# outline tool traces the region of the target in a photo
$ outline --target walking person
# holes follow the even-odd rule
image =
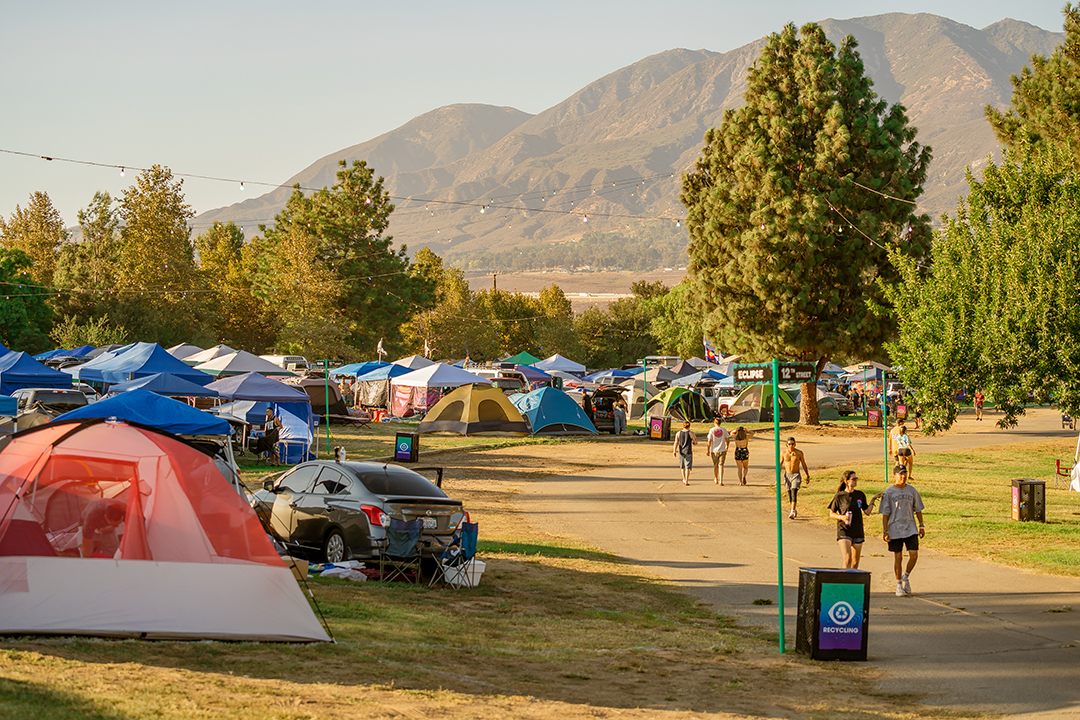
[[[837,542],[841,549],[844,568],[857,569],[860,561],[862,548],[865,538],[863,515],[873,514],[876,498],[868,504],[864,492],[857,490],[858,477],[854,471],[848,470],[843,473],[841,482],[832,500],[829,504],[830,518],[837,520]]]
[[[911,589],[909,577],[917,562],[920,538],[925,537],[925,530],[922,514],[924,507],[921,496],[915,488],[907,483],[908,475],[906,467],[899,465],[894,468],[894,484],[873,499],[882,498],[879,511],[883,517],[883,537],[894,556],[894,572],[896,579],[896,596],[911,595]],[[906,547],[909,557],[905,568],[903,561],[903,552]]]
[[[983,421],[983,407],[985,396],[981,390],[977,390],[973,397],[974,403],[974,407],[977,421]]]
[[[706,449],[712,460],[714,473],[714,483],[720,486],[724,486],[724,469],[731,433],[721,426],[721,420],[718,415],[714,420],[714,424],[707,436]]]
[[[908,480],[913,480],[913,459],[915,454],[905,423],[900,423],[896,437],[896,441],[898,464],[903,464],[907,469]]]
[[[746,485],[749,456],[748,441],[754,437],[755,433],[739,426],[733,436],[733,440],[735,447],[734,456],[740,485]]]
[[[781,455],[781,464],[783,471],[783,479],[790,501],[790,508],[789,519],[797,519],[797,495],[803,481],[810,485],[810,476],[802,450],[797,450],[795,437],[789,437],[785,448]]]
[[[690,430],[691,422],[684,422],[683,429],[679,431],[676,435],[673,446],[673,456],[679,457],[682,474],[682,480],[684,485],[689,485],[689,475],[693,465],[693,446],[697,444],[697,440],[695,434]]]
[[[613,404],[614,432],[617,435],[621,435],[627,426],[627,417],[624,400],[620,399]]]

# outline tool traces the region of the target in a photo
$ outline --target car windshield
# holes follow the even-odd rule
[[[52,406],[67,407],[71,408],[80,407],[88,404],[84,395],[80,392],[42,392],[38,391],[32,395],[33,402]]]
[[[392,465],[388,465],[384,467],[352,467],[353,471],[368,490],[377,495],[389,495],[418,497],[447,498],[446,494],[428,479],[408,469]]]

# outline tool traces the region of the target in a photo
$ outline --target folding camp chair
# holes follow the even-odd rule
[[[386,545],[379,557],[380,579],[384,581],[399,579],[409,582],[419,584],[422,576],[421,567],[421,537],[423,522],[420,518],[409,522],[391,518],[386,534]]]
[[[477,563],[476,558],[478,527],[476,523],[464,522],[454,534],[449,545],[445,546],[443,552],[434,556],[436,571],[428,587],[440,581],[455,588],[475,586],[477,577]]]

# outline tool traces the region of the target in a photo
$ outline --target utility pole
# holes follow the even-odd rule
[[[493,290],[497,290],[497,277],[498,273],[493,271],[492,275],[493,283]]]

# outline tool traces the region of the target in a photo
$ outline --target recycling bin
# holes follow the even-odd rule
[[[865,661],[867,657],[867,644],[871,573],[852,569],[821,569],[800,567],[796,651],[807,655],[816,660],[846,660]]]
[[[403,462],[417,462],[419,449],[419,434],[415,433],[398,432],[396,435],[394,456],[395,460]]]
[[[671,416],[665,416],[659,417],[655,416],[651,416],[648,420],[648,430],[650,438],[665,441],[671,441]]]
[[[1012,479],[1012,516],[1015,521],[1024,521],[1045,522],[1045,481],[1031,479]]]

